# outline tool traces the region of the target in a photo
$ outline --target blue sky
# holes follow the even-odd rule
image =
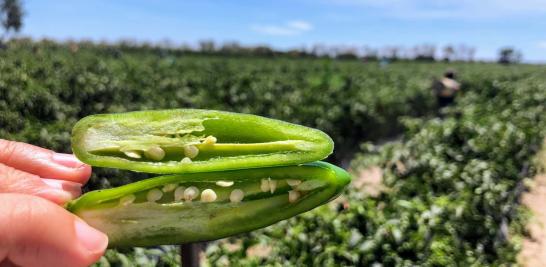
[[[476,59],[495,59],[499,47],[509,45],[521,50],[527,62],[546,62],[546,0],[355,0],[336,0],[218,1],[209,0],[191,1],[97,0],[93,1],[67,0],[46,1],[32,0],[23,0],[26,15],[22,35],[38,38],[47,37],[61,40],[72,39],[85,39],[114,41],[122,39],[159,42],[167,39],[176,44],[183,43],[196,44],[199,40],[211,39],[217,42],[236,41],[246,45],[267,44],[280,49],[308,46],[316,44],[353,46],[357,48],[363,47],[402,46],[409,47],[422,44],[433,44],[441,47],[447,44],[465,44],[476,48]]]

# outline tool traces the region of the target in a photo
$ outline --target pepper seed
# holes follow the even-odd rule
[[[292,203],[298,200],[300,196],[300,192],[295,190],[292,190],[288,192],[289,194],[288,193],[289,202]]]
[[[124,153],[127,157],[139,159],[142,157],[140,153],[137,151],[125,151]]]
[[[244,191],[240,189],[234,189],[230,194],[230,201],[236,203],[241,202],[244,197]]]
[[[204,202],[213,202],[216,200],[217,196],[215,192],[211,189],[205,189],[201,194],[201,201]]]
[[[287,179],[286,181],[289,186],[293,187],[299,185],[301,182],[301,180],[291,179]]]
[[[184,198],[187,202],[191,202],[194,199],[199,195],[199,189],[194,186],[191,186],[184,190]]]
[[[157,189],[151,189],[147,194],[147,200],[150,202],[155,202],[163,197],[163,192],[161,190]]]
[[[124,206],[128,206],[128,205],[133,203],[136,198],[135,195],[131,194],[126,196],[125,196],[121,198],[120,199],[119,201],[120,205]]]
[[[235,183],[232,181],[217,181],[216,184],[217,185],[221,187],[229,187],[233,185]]]
[[[174,192],[174,201],[179,201],[183,199],[184,197],[184,192],[186,188],[182,186],[178,186]]]
[[[190,158],[190,159],[194,158],[198,155],[199,151],[199,150],[196,146],[192,145],[189,145],[184,147],[184,154],[185,156]]]
[[[153,160],[158,161],[162,160],[165,156],[165,151],[161,148],[158,146],[154,146],[149,148],[144,152],[144,155],[148,158]]]
[[[177,184],[167,184],[163,186],[162,191],[165,192],[170,192],[176,189],[177,188]]]

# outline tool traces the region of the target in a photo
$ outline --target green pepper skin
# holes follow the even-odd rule
[[[72,134],[72,150],[82,162],[95,166],[125,169],[134,171],[163,174],[203,172],[276,166],[294,165],[323,159],[333,152],[333,142],[329,136],[318,130],[298,125],[254,115],[209,110],[189,109],[179,109],[177,110],[141,111],[125,113],[94,115],[83,118],[74,126]],[[160,152],[166,151],[165,155],[156,155],[160,160],[152,160],[145,158],[132,158],[125,156],[133,152],[132,157],[138,157],[147,149],[155,145],[162,146]],[[199,149],[199,154],[192,160],[183,161],[183,147],[193,145]],[[219,142],[213,145],[205,145],[203,139],[208,136],[214,136]],[[133,149],[140,154],[134,155]]]
[[[213,240],[264,227],[312,209],[329,201],[336,197],[350,181],[349,174],[336,166],[321,161],[295,166],[273,167],[200,173],[190,173],[164,176],[148,179],[116,188],[89,192],[68,204],[67,209],[109,236],[109,247],[151,246],[166,244],[178,244],[191,242]],[[241,202],[235,203],[223,200],[208,203],[199,201],[185,202],[164,201],[160,203],[145,201],[122,206],[117,200],[128,195],[133,196],[171,183],[184,184],[198,183],[202,186],[209,182],[212,186],[218,180],[228,180],[236,182],[226,191],[245,186],[249,188],[265,177],[279,182],[279,186],[274,193],[260,191],[255,194],[246,196]],[[297,201],[289,202],[288,190],[294,190],[298,186],[287,188],[289,184],[282,184],[285,179],[299,179],[303,182],[312,180],[317,186],[303,193]],[[219,199],[223,196],[219,191]]]

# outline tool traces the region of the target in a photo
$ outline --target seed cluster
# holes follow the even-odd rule
[[[143,150],[134,150],[122,151],[127,157],[136,159],[140,159],[144,157],[151,160],[157,161],[161,161],[165,157],[166,153],[160,146],[153,146]],[[198,156],[199,152],[199,148],[195,145],[187,145],[182,148],[182,151],[184,156],[181,161],[183,163],[191,163],[194,158]],[[213,136],[208,136],[201,141],[201,145],[211,146],[217,143],[217,138]]]
[[[300,190],[298,186],[303,183],[300,181],[302,180],[288,179],[287,178],[286,183],[290,186],[291,186],[293,190],[289,191],[289,202],[292,203],[296,201],[300,198],[301,195]],[[277,181],[272,179],[268,177],[267,179],[262,179],[261,181],[260,188],[262,192],[267,192],[269,191],[272,195],[273,194],[277,187]]]
[[[156,188],[150,189],[146,194],[146,201],[154,203],[162,199],[165,194],[172,192],[175,203],[183,201],[187,202],[191,202],[199,198],[201,202],[215,202],[218,198],[217,194],[213,189],[207,188],[201,192],[196,186],[191,186],[187,187],[179,185],[175,183],[164,184],[160,189]],[[301,196],[301,191],[308,191],[314,189],[319,185],[318,180],[309,180],[302,183],[302,180],[288,179],[285,182],[290,186],[292,190],[288,191],[288,199],[290,203],[296,202]],[[269,178],[261,179],[260,188],[261,192],[269,192],[273,194],[277,188],[277,187],[279,181]],[[239,203],[244,199],[245,193],[242,189],[236,188],[229,193],[229,201],[233,203]],[[118,199],[121,206],[126,206],[133,203],[136,199],[135,195],[131,194]],[[216,185],[223,187],[230,187],[234,185],[234,181],[221,180],[216,182]]]

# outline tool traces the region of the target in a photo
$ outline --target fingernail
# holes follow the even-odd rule
[[[76,217],[75,224],[75,228],[76,236],[81,244],[91,253],[95,254],[96,253],[101,253],[106,249],[108,242],[108,238],[106,235],[90,226],[82,220]]]
[[[50,187],[55,189],[59,189],[66,192],[70,193],[71,197],[71,198],[75,198],[81,195],[81,190],[82,184],[81,184],[74,182],[62,180],[52,179],[42,178],[42,181]]]
[[[73,154],[59,153],[54,153],[52,157],[53,161],[66,167],[73,168],[79,168],[85,165],[84,164],[84,163],[78,160]]]

